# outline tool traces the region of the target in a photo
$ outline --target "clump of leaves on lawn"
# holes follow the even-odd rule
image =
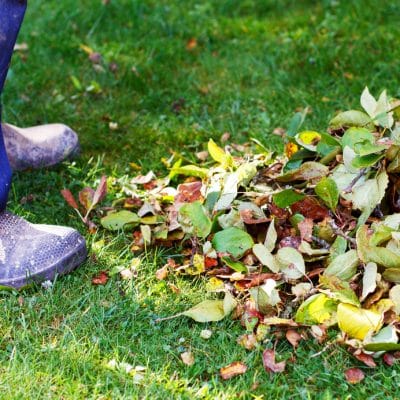
[[[258,142],[242,145],[229,144],[223,148],[210,139],[206,151],[198,153],[199,163],[188,164],[176,153],[168,161],[169,175],[160,179],[152,172],[134,177],[124,177],[114,182],[114,192],[120,193],[111,210],[100,218],[101,226],[110,231],[132,231],[131,251],[136,253],[149,246],[175,246],[181,249],[183,262],[170,261],[157,272],[157,279],[168,279],[168,274],[204,275],[209,277],[208,287],[211,292],[224,292],[224,298],[208,299],[177,315],[164,318],[187,316],[199,322],[219,321],[232,313],[234,318],[239,319],[248,332],[238,339],[239,344],[250,350],[269,338],[286,338],[295,348],[302,339],[312,336],[322,343],[328,338],[327,329],[337,326],[340,332],[336,340],[344,344],[355,357],[369,366],[376,365],[372,355],[400,350],[398,339],[400,301],[400,101],[388,98],[384,91],[377,101],[366,88],[361,95],[361,105],[365,111],[351,110],[340,113],[331,120],[327,132],[301,131],[304,114],[296,113],[287,131],[281,132],[285,150],[283,156],[269,151]],[[275,350],[266,347],[263,354],[263,363],[266,371],[276,373],[285,370],[285,362],[275,362]],[[245,372],[246,368],[240,361],[221,371],[223,379]],[[84,221],[88,221],[93,208],[89,203]],[[85,188],[85,193],[96,193]]]

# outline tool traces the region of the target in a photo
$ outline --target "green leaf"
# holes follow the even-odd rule
[[[212,241],[214,248],[219,252],[227,253],[231,254],[235,258],[240,258],[248,250],[254,245],[253,240],[251,236],[246,232],[236,227],[232,227],[216,233]]]
[[[347,200],[351,200],[353,209],[358,209],[362,211],[362,215],[359,217],[358,226],[363,225],[374,209],[383,200],[389,180],[387,172],[383,171],[374,179],[369,179],[364,182],[361,182],[353,187],[352,193],[344,195],[342,196]]]
[[[247,266],[242,263],[238,261],[233,260],[228,257],[222,257],[221,259],[224,264],[225,264],[233,270],[237,272],[243,272],[247,273],[248,271]]]
[[[179,210],[179,221],[184,231],[185,232],[190,234],[204,239],[210,234],[212,223],[210,219],[207,215],[204,207],[200,202],[196,201],[196,202],[184,204]]]
[[[315,188],[315,192],[322,201],[333,211],[335,210],[338,203],[339,197],[339,190],[334,180],[330,178],[325,177],[319,181]]]
[[[305,301],[301,304],[296,313],[295,317],[295,321],[302,324],[311,325],[325,323],[329,321],[334,322],[337,306],[337,302],[331,299],[327,295],[320,293],[311,296]]]
[[[388,351],[399,351],[400,349],[400,344],[396,343],[370,343],[363,346],[363,348],[367,351],[375,352]]]
[[[333,129],[338,129],[348,127],[364,127],[370,130],[374,130],[374,125],[370,117],[366,113],[356,110],[350,110],[348,111],[342,112],[337,115],[330,121],[329,126]]]
[[[355,168],[359,169],[362,168],[366,168],[374,165],[381,159],[386,155],[383,153],[381,154],[372,154],[364,156],[356,156],[352,161],[351,165]]]
[[[298,201],[305,199],[305,195],[296,191],[292,189],[287,189],[273,195],[273,201],[277,206],[281,208],[285,208],[290,206]]]
[[[285,276],[286,279],[293,280],[301,278],[305,275],[305,265],[303,257],[301,253],[295,249],[291,247],[284,247],[279,249],[275,258],[280,270]]]
[[[110,213],[106,216],[101,219],[101,224],[104,228],[108,230],[115,231],[123,229],[127,225],[135,226],[139,225],[141,219],[137,214],[127,210],[121,210],[123,211],[114,212]]]
[[[306,114],[305,112],[297,112],[292,118],[289,124],[289,126],[287,130],[287,136],[292,137],[294,137],[297,133],[304,121]]]
[[[257,287],[250,288],[249,291],[252,297],[256,304],[257,310],[264,314],[268,313],[272,307],[276,306],[281,301],[278,290],[276,288],[276,281],[272,279],[267,279],[265,284]]]
[[[339,255],[335,258],[333,260],[328,266],[325,270],[323,274],[325,276],[335,276],[340,279],[344,281],[350,280],[357,272],[357,268],[359,264],[359,256],[355,250],[350,250],[343,254]]]
[[[225,296],[224,300],[206,300],[178,315],[183,315],[191,318],[197,322],[205,323],[206,322],[212,322],[219,321],[226,317],[237,306],[237,302],[228,291]]]
[[[202,178],[206,178],[208,174],[209,169],[199,167],[195,165],[184,165],[186,166],[178,167],[173,167],[171,170],[172,173],[176,175],[180,175],[191,176]]]
[[[368,232],[368,227],[365,225],[360,227],[357,231],[356,236],[357,250],[359,258],[365,263],[372,262],[382,266],[389,269],[400,269],[400,256],[394,252],[384,247],[372,246],[370,242],[371,235]],[[392,271],[386,273],[388,277]]]
[[[327,276],[321,275],[319,281],[323,288],[319,290],[326,294],[331,298],[339,302],[344,303],[351,304],[358,307],[360,306],[360,302],[355,292],[351,288],[348,282],[343,281],[335,276]]]
[[[320,163],[312,161],[304,162],[298,169],[289,172],[275,179],[280,182],[303,181],[314,180],[326,176],[329,172],[329,168],[326,166]]]
[[[252,250],[254,254],[261,263],[263,265],[270,269],[271,271],[275,273],[279,272],[279,266],[276,261],[274,257],[265,245],[258,243],[254,245]]]

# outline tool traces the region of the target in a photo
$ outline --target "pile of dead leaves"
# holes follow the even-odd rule
[[[295,348],[303,338],[312,336],[322,343],[326,340],[328,328],[337,326],[340,332],[336,340],[347,346],[354,356],[369,366],[375,366],[374,357],[388,352],[400,351],[398,339],[400,299],[400,102],[389,98],[383,92],[377,101],[366,88],[361,97],[361,104],[365,111],[352,110],[340,113],[330,121],[328,132],[301,131],[304,114],[296,113],[287,131],[280,130],[285,150],[284,155],[276,155],[259,144],[227,145],[221,147],[210,139],[206,150],[197,154],[198,163],[188,164],[176,153],[166,162],[170,169],[168,177],[159,178],[152,172],[134,177],[123,177],[112,184],[119,189],[119,196],[114,205],[100,221],[104,228],[111,231],[133,231],[131,252],[139,252],[149,246],[178,246],[182,251],[182,262],[170,261],[156,273],[158,279],[168,279],[168,274],[207,275],[209,292],[224,292],[224,299],[208,299],[180,314],[201,322],[218,321],[231,314],[241,322],[248,332],[238,340],[246,349],[252,349],[269,337],[285,337]],[[89,217],[104,192],[104,179],[98,191],[85,190],[81,203],[86,210],[83,220],[92,228]],[[286,363],[276,363],[274,350],[266,349],[263,355],[264,366],[268,372],[283,372]],[[246,366],[239,362],[220,373],[229,377],[246,372]],[[397,353],[387,353],[384,360],[393,360]],[[71,193],[63,192],[72,206]]]

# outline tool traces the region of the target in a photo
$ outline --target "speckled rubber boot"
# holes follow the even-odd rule
[[[21,128],[8,124],[2,124],[2,128],[6,150],[12,170],[19,170],[32,169],[53,166],[68,158],[75,156],[79,151],[79,143],[77,134],[70,128],[63,124],[51,124],[38,126],[27,128]]]
[[[71,271],[82,263],[86,258],[87,254],[85,240],[78,232],[71,228],[48,225],[34,225],[8,212],[1,212],[0,217],[0,285],[18,289],[28,285],[54,279],[56,275],[62,275]]]

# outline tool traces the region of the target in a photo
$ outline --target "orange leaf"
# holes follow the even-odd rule
[[[105,285],[107,282],[109,278],[108,272],[106,271],[100,271],[97,275],[92,278],[92,284],[95,285]]]
[[[244,374],[247,370],[247,366],[242,362],[238,361],[232,363],[227,366],[220,369],[220,374],[222,378],[222,379],[227,380],[232,378],[238,375]]]

